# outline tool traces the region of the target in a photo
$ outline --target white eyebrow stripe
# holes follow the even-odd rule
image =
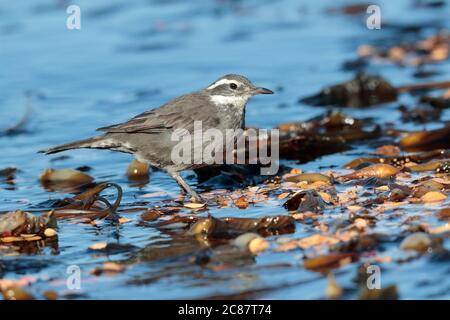
[[[236,83],[236,81],[234,80],[226,79],[222,79],[214,83],[206,89],[208,89],[208,90],[216,88],[216,87],[221,85],[224,84]]]

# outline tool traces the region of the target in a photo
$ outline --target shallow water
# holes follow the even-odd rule
[[[361,16],[329,15],[324,10],[336,6],[336,1],[185,1],[179,0],[165,1],[135,0],[124,3],[117,1],[78,1],[82,11],[82,30],[68,30],[65,26],[66,17],[64,1],[3,2],[0,7],[0,128],[6,128],[17,122],[25,111],[27,99],[32,108],[32,116],[24,132],[9,136],[0,136],[0,168],[13,166],[19,169],[13,190],[4,184],[0,184],[0,211],[37,208],[44,210],[49,199],[58,199],[69,195],[45,191],[37,179],[45,168],[75,168],[85,165],[93,168],[89,173],[98,181],[106,180],[120,184],[125,191],[121,208],[140,206],[151,207],[180,193],[176,183],[162,172],[151,172],[150,183],[141,188],[134,187],[124,175],[131,156],[106,151],[84,150],[71,151],[65,160],[51,162],[56,156],[45,156],[35,152],[50,146],[94,135],[96,128],[123,121],[141,112],[161,104],[178,95],[203,88],[223,74],[236,73],[246,75],[256,84],[276,90],[276,95],[253,98],[247,107],[246,125],[269,129],[283,122],[305,120],[323,113],[325,109],[298,104],[298,98],[316,92],[324,86],[353,78],[354,72],[341,69],[342,62],[355,58],[357,45],[382,41],[398,41],[400,35],[393,29],[368,30]],[[117,242],[151,250],[153,245],[178,240],[172,233],[137,225],[140,213],[129,213],[123,215],[132,220],[116,229],[106,223],[95,226],[60,221],[57,255],[46,248],[38,255],[2,257],[0,276],[11,279],[28,273],[41,279],[32,285],[31,292],[39,296],[44,290],[57,290],[64,298],[66,269],[70,265],[79,265],[82,271],[82,290],[76,293],[85,298],[148,299],[216,297],[243,293],[243,297],[290,299],[324,298],[326,276],[301,268],[299,251],[276,253],[266,252],[247,264],[219,272],[191,264],[183,258],[144,261],[113,277],[95,277],[88,272],[105,261],[135,259],[135,254],[128,251],[110,255],[92,254],[86,250],[94,242]],[[405,264],[383,264],[383,284],[396,284],[401,298],[450,298],[449,263],[432,263],[424,257]],[[431,22],[433,26],[450,27],[449,8],[417,10],[407,1],[380,1],[384,19],[402,24]],[[398,102],[365,109],[350,109],[345,112],[356,117],[372,117],[379,123],[393,121],[398,129],[418,129],[416,124],[399,122]],[[278,201],[266,201],[244,210],[212,207],[208,211],[215,217],[236,216],[254,217],[287,213]],[[308,171],[317,171],[318,166],[341,165],[368,150],[367,144],[359,143],[351,151],[328,156],[300,165],[290,162],[284,163]],[[396,85],[416,82],[411,69],[389,65],[369,66],[368,71],[379,73]],[[335,278],[347,290],[343,298],[354,298],[357,293],[352,282],[356,273],[354,264],[339,269]],[[429,81],[445,80],[450,68],[449,62],[435,66],[442,74],[428,78]],[[312,227],[297,224],[296,232],[285,237],[298,238],[312,233]],[[377,227],[392,230],[399,227],[384,221]],[[395,254],[396,245],[385,247],[384,255]],[[415,100],[405,94],[399,101],[409,105]],[[152,192],[163,192],[162,196],[147,198],[141,196]],[[188,172],[189,182],[198,188],[195,176]],[[440,123],[430,122],[425,128],[441,127]],[[436,28],[423,29],[423,36],[432,33]],[[441,117],[448,120],[448,109]],[[411,206],[411,213],[422,209]]]

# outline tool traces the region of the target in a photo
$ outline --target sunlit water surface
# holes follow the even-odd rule
[[[336,1],[224,1],[141,0],[125,1],[77,1],[82,11],[82,30],[67,30],[64,1],[42,1],[2,1],[0,7],[0,128],[8,127],[18,121],[24,112],[28,93],[33,112],[25,132],[11,136],[0,137],[0,168],[14,166],[20,170],[15,181],[15,190],[0,186],[0,211],[37,208],[50,199],[58,199],[68,195],[45,191],[37,179],[45,168],[75,168],[85,165],[93,168],[90,174],[98,181],[108,180],[120,184],[124,190],[123,209],[140,200],[149,208],[163,199],[178,196],[179,190],[175,182],[162,172],[152,172],[150,183],[139,189],[127,181],[125,171],[131,156],[105,151],[88,150],[72,151],[64,161],[50,162],[54,157],[35,153],[40,149],[93,135],[96,128],[123,121],[143,111],[158,106],[176,96],[205,87],[223,74],[236,73],[245,75],[258,85],[275,89],[276,95],[255,97],[247,106],[246,121],[248,126],[271,128],[283,122],[305,120],[323,113],[326,109],[297,104],[298,98],[315,92],[326,85],[350,79],[354,72],[341,70],[343,61],[355,58],[357,45],[390,39],[390,30],[368,30],[361,16],[329,15],[324,9],[337,6]],[[140,299],[195,298],[235,294],[264,288],[252,297],[285,299],[323,298],[326,279],[323,275],[301,268],[301,252],[275,253],[267,252],[257,257],[254,263],[220,272],[202,269],[183,260],[134,264],[125,273],[112,277],[95,277],[88,272],[105,261],[128,259],[131,255],[126,252],[108,256],[90,254],[86,248],[94,242],[118,242],[143,248],[159,241],[169,241],[171,236],[155,229],[138,226],[139,213],[125,215],[133,221],[122,225],[118,230],[103,223],[98,227],[61,221],[59,225],[59,254],[52,254],[47,247],[38,255],[1,258],[5,268],[0,276],[14,278],[29,274],[40,277],[30,290],[37,295],[48,289],[66,293],[66,267],[77,264],[82,270],[82,287],[77,296],[92,299],[113,298]],[[449,265],[418,259],[408,263],[383,265],[383,284],[397,284],[401,298],[450,298]],[[383,18],[400,24],[437,22],[449,27],[449,8],[417,10],[407,1],[382,1]],[[346,113],[358,117],[372,117],[378,122],[394,121],[400,129],[417,129],[417,125],[399,123],[398,102],[367,109],[349,109]],[[244,210],[211,208],[209,212],[215,216],[254,217],[286,213],[278,201],[267,201]],[[341,165],[368,149],[364,143],[349,152],[327,156],[297,167],[307,171],[318,171],[318,166]],[[382,75],[396,85],[414,82],[413,69],[384,65],[368,69]],[[340,269],[335,276],[343,287],[354,288],[355,264]],[[298,224],[296,232],[286,237],[301,237],[313,233],[311,228]],[[429,80],[443,80],[450,70],[450,63],[439,64],[440,73]],[[153,198],[141,198],[144,194],[162,191],[166,195]],[[194,175],[186,173],[191,184],[198,187]],[[354,298],[358,292],[349,290],[343,298]],[[386,248],[385,255],[395,254],[396,246]],[[403,96],[401,102],[412,103],[411,96]],[[439,123],[429,123],[426,128],[439,127]]]

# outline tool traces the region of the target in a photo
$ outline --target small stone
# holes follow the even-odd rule
[[[123,218],[119,218],[118,222],[121,224],[122,224],[132,221],[131,219],[125,218],[121,217]]]
[[[256,233],[244,233],[233,240],[233,244],[236,246],[244,249],[247,248],[252,254],[257,255],[266,250],[270,247],[269,242]]]
[[[291,194],[288,192],[284,192],[280,194],[279,194],[277,198],[280,199],[280,200],[285,198]]]
[[[444,224],[446,225],[442,225],[438,227],[429,230],[429,232],[432,234],[438,234],[445,233],[449,231],[450,231],[450,224],[448,223]]]
[[[91,274],[98,276],[99,276],[104,273],[111,275],[123,272],[125,269],[125,267],[124,266],[114,262],[105,262],[102,266],[91,270]]]
[[[57,300],[58,296],[57,292],[51,290],[49,291],[45,291],[43,294],[44,298],[48,300]]]
[[[448,197],[446,195],[438,191],[429,191],[421,197],[422,202],[426,203],[439,202],[444,200]]]
[[[103,271],[108,272],[122,272],[125,268],[125,267],[117,263],[113,262],[105,262],[102,267]]]
[[[377,187],[376,190],[380,192],[382,192],[389,191],[389,187],[385,185],[383,186]]]
[[[426,233],[418,232],[412,234],[408,236],[402,241],[400,245],[400,249],[405,250],[413,250],[418,252],[422,252],[426,251],[431,244],[432,242],[430,238]]]
[[[189,209],[198,209],[202,208],[206,206],[206,204],[198,203],[188,203],[183,206]]]
[[[2,291],[3,297],[6,300],[34,300],[34,297],[23,289],[19,287],[15,287]]]
[[[375,54],[376,53],[376,49],[373,46],[369,45],[362,45],[358,47],[357,52],[359,56],[364,57],[371,56]]]
[[[107,243],[100,242],[102,243],[96,243],[90,246],[89,245],[89,249],[94,250],[101,250],[106,248],[107,247]]]
[[[326,203],[332,203],[333,200],[332,197],[329,193],[321,191],[318,191],[318,193]]]
[[[354,225],[360,230],[364,230],[367,226],[367,222],[366,220],[361,218],[357,218],[356,220],[355,218]]]
[[[327,286],[325,292],[326,297],[329,299],[337,299],[341,297],[343,293],[343,288],[338,285],[334,276],[332,273],[329,273],[328,277]]]
[[[247,198],[243,195],[236,199],[234,203],[235,203],[236,207],[240,209],[246,209],[248,206],[248,202]]]
[[[351,206],[347,206],[347,208],[350,212],[354,213],[362,209],[362,207],[361,206],[353,205],[349,205]]]
[[[388,145],[383,145],[385,146],[378,147],[375,151],[376,154],[387,156],[398,156],[400,153],[400,148],[396,147],[398,146]]]
[[[259,237],[250,241],[248,246],[249,250],[252,254],[257,255],[263,252],[269,248],[270,246],[269,242],[266,240],[260,237]]]
[[[44,235],[47,237],[53,237],[57,235],[57,231],[55,229],[51,228],[48,228],[44,230]]]
[[[139,162],[138,160],[134,159],[130,164],[127,169],[127,177],[131,180],[135,181],[137,180],[148,179],[149,173],[149,166],[147,163]]]

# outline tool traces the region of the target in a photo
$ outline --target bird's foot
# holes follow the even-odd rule
[[[199,203],[206,204],[207,202],[204,198],[200,196],[197,192],[191,189],[189,192],[189,193],[191,196],[190,201],[194,203]]]
[[[105,218],[106,221],[109,221],[114,224],[119,224],[119,221],[121,217],[116,213],[115,212],[113,213],[109,213]]]
[[[194,203],[206,203],[205,199],[204,199],[198,194],[194,192],[193,192],[191,196],[190,201]]]

